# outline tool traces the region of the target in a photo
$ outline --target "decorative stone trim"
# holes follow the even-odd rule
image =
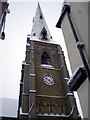
[[[52,70],[60,71],[62,69],[55,68],[51,68],[47,67],[49,68],[40,66],[35,66],[36,68],[40,68]]]
[[[30,114],[26,113],[23,113],[22,111],[22,107],[20,107],[20,115],[28,116]]]
[[[36,90],[31,90],[28,92],[32,93],[36,93]]]
[[[60,52],[59,51],[58,55],[64,55],[64,53]]]
[[[70,78],[63,78],[68,81]]]
[[[29,93],[22,93],[23,96],[29,96]]]
[[[30,50],[35,50],[35,48],[30,48]]]
[[[30,74],[30,75],[35,77],[37,75],[33,74]]]
[[[20,82],[20,85],[23,85],[23,82]]]

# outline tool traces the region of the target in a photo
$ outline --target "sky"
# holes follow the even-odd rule
[[[38,2],[10,2],[9,0],[9,4],[10,14],[7,15],[5,30],[5,39],[4,41],[0,40],[0,67],[0,81],[0,87],[2,90],[2,92],[0,92],[0,96],[4,97],[5,98],[11,98],[18,99],[19,89],[19,85],[21,77],[21,73],[22,61],[26,60],[25,59],[25,52],[26,48],[27,34],[31,34],[31,31],[33,23],[32,21],[35,14]],[[64,41],[63,34],[62,36],[62,31],[58,28],[55,27],[60,15],[61,7],[61,3],[59,2],[40,2],[40,5],[45,18],[49,29],[52,36],[54,40],[61,44],[63,51],[65,50]]]
[[[50,32],[53,38],[57,43],[61,45],[62,49],[64,52],[65,57],[67,65],[70,75],[71,77],[71,71],[69,62],[66,48],[63,35],[61,29],[55,27],[57,23],[60,16],[61,11],[62,7],[63,0],[38,0],[40,1],[34,0],[9,0],[9,4],[10,14],[7,15],[5,29],[5,39],[4,41],[0,40],[0,95],[3,99],[4,98],[18,99],[19,91],[20,88],[19,88],[21,76],[22,62],[23,61],[25,60],[25,55],[26,47],[27,35],[32,33],[31,32],[33,23],[33,18],[35,15],[36,9],[39,1],[43,13],[47,24]]]

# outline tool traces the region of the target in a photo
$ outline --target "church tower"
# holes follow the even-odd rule
[[[41,120],[45,119],[49,120],[50,119],[57,120],[55,119],[64,120],[73,120],[73,118],[77,118],[78,120],[80,119],[76,106],[73,93],[69,91],[68,87],[67,86],[67,82],[69,78],[69,75],[67,69],[63,52],[61,46],[57,44],[56,43],[52,38],[47,25],[43,14],[40,7],[39,2],[38,5],[35,16],[33,20],[33,25],[31,35],[27,37],[26,51],[26,55],[25,60],[22,64],[22,72],[20,84],[19,107],[18,105],[18,120],[26,120],[41,119]]]

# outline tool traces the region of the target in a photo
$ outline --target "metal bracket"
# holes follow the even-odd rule
[[[77,48],[82,47],[84,47],[84,43],[80,42],[77,42],[76,44]]]

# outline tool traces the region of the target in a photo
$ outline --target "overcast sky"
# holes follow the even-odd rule
[[[10,14],[7,15],[5,31],[6,37],[5,35],[5,40],[3,41],[0,40],[0,84],[0,90],[2,86],[2,93],[0,93],[0,96],[8,98],[18,98],[19,90],[19,85],[21,77],[21,71],[22,61],[26,60],[25,59],[26,42],[27,38],[27,34],[29,34],[31,33],[32,25],[32,21],[36,11],[37,5],[39,3],[35,2],[10,2],[9,0],[9,4]],[[56,41],[60,44],[61,44],[63,51],[65,50],[63,36],[61,30],[55,27],[60,15],[61,7],[61,3],[59,2],[40,2],[40,5],[47,23],[48,27],[53,38]]]
[[[19,91],[19,87],[21,76],[22,61],[26,60],[25,59],[26,44],[27,38],[27,34],[31,34],[31,31],[33,23],[32,21],[34,16],[35,16],[36,9],[38,4],[38,0],[9,0],[9,4],[10,14],[7,15],[5,30],[5,39],[4,41],[0,40],[0,96],[5,98],[9,98],[18,99]],[[70,66],[68,60],[66,49],[63,36],[61,29],[59,29],[55,27],[58,20],[59,19],[62,7],[62,4],[63,0],[41,0],[42,2],[39,1],[40,5],[45,18],[49,29],[52,36],[55,41],[60,44],[64,52],[66,61],[71,75]]]

